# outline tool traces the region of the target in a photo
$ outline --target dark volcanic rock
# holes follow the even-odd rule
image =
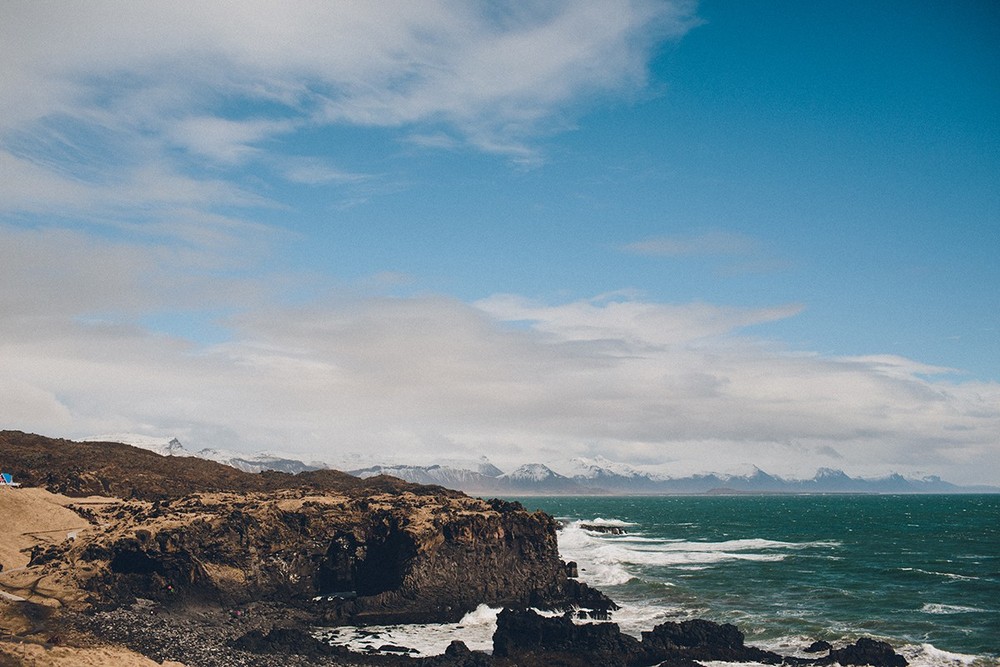
[[[823,640],[819,640],[814,642],[808,647],[803,650],[807,653],[818,653],[828,651],[832,649],[832,645],[828,642]]]
[[[727,649],[740,649],[744,647],[744,635],[736,626],[729,624],[722,625],[701,619],[688,620],[690,621],[664,623],[655,627],[652,631],[643,633],[643,642],[653,646],[663,647],[670,650],[712,647]]]
[[[757,662],[767,664],[780,664],[787,660],[780,655],[745,645],[743,634],[733,625],[700,620],[661,624],[649,632],[643,632],[641,642],[630,636],[622,634],[616,623],[603,623],[574,625],[568,617],[545,618],[530,610],[516,611],[505,609],[498,617],[498,626],[494,638],[494,656],[514,658],[518,665],[547,665],[552,656],[559,656],[560,664],[575,665],[601,664],[609,667],[663,664],[681,667],[690,667],[700,661]]]
[[[601,524],[585,524],[580,524],[580,528],[588,531],[614,535],[627,535],[627,530],[620,526]]]
[[[652,655],[661,656],[665,659],[678,656],[694,660],[748,662],[752,661],[767,664],[779,664],[784,660],[779,654],[744,645],[744,635],[736,626],[729,624],[720,624],[700,619],[686,621],[665,623],[657,626],[651,631],[642,633],[642,644]]]
[[[273,628],[266,633],[258,629],[253,630],[232,641],[231,645],[236,649],[253,653],[269,653],[283,655],[290,654],[317,658],[335,655],[348,655],[348,652],[334,647],[313,637],[306,631],[295,628]]]
[[[604,665],[608,667],[624,667],[627,663],[626,652],[620,644],[623,637],[614,623],[576,626],[566,617],[544,618],[532,611],[514,611],[506,609],[498,615],[498,626],[493,639],[494,648],[493,655],[499,658],[507,658],[519,667],[541,667],[555,664],[571,667],[594,665]],[[630,638],[634,648],[639,644],[634,638]]]
[[[831,650],[829,656],[821,660],[818,664],[827,664],[838,663],[842,665],[869,665],[873,667],[905,667],[908,663],[904,657],[896,653],[888,643],[868,638],[862,636],[856,643],[840,649]]]
[[[495,656],[516,658],[517,665],[548,664],[543,661],[537,662],[542,654],[571,655],[582,655],[595,664],[611,666],[628,664],[640,651],[639,641],[632,637],[621,633],[616,623],[600,623],[576,625],[566,616],[546,618],[531,610],[518,610],[505,609],[498,615],[497,626],[493,641]]]

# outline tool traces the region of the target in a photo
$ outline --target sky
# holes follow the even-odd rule
[[[278,451],[344,466],[364,462],[423,464],[486,457],[501,467],[599,457],[670,475],[753,469],[804,479],[823,466],[862,476],[935,474],[958,483],[1000,484],[1000,6],[991,1],[660,2],[60,2],[4,0],[0,13],[0,427],[74,439],[115,432],[179,438],[190,450]]]

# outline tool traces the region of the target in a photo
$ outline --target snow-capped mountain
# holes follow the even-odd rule
[[[488,475],[478,471],[440,465],[418,466],[398,465],[394,466],[373,466],[363,469],[348,471],[352,475],[363,478],[367,478],[383,474],[400,478],[413,483],[437,485],[455,489],[470,489],[480,492],[499,490],[500,486],[497,481],[498,475]],[[492,467],[492,469],[502,473],[499,469]]]
[[[571,459],[570,464],[572,472],[570,476],[575,478],[596,479],[604,477],[618,477],[651,480],[658,478],[650,473],[638,470],[628,465],[612,461],[602,456],[594,458],[579,457]]]
[[[562,480],[569,479],[559,474],[542,464],[526,464],[509,473],[502,474],[500,478],[513,482],[522,482],[527,481],[533,483],[541,483],[553,480]]]
[[[84,438],[84,441],[95,442],[110,442],[126,444],[153,452],[163,456],[195,456],[190,451],[186,450],[179,440],[173,437],[159,437],[134,434],[114,434]]]
[[[601,458],[572,460],[566,470],[570,475],[560,474],[546,465],[537,463],[522,466],[509,473],[489,476],[476,471],[448,466],[377,466],[351,473],[361,476],[388,474],[413,482],[437,484],[479,495],[498,493],[531,495],[562,494],[649,494],[804,493],[927,493],[996,492],[1000,489],[983,487],[959,487],[932,476],[913,480],[896,474],[876,479],[854,478],[839,470],[820,468],[813,478],[804,480],[786,479],[754,467],[750,474],[740,475],[700,474],[673,478],[646,472]]]
[[[569,474],[561,474],[543,463],[524,464],[507,474],[484,457],[480,459],[422,466],[408,465],[373,465],[348,472],[362,478],[385,474],[416,483],[444,486],[477,495],[644,494],[780,493],[998,493],[1000,487],[960,487],[933,475],[915,479],[896,474],[874,479],[852,477],[841,470],[820,467],[813,478],[802,480],[781,478],[755,467],[747,475],[726,475],[708,473],[679,477],[670,477],[645,471],[601,457],[572,459],[565,467],[557,466]],[[271,470],[292,473],[328,468],[325,463],[310,463],[273,453],[248,454],[209,448],[193,452],[187,450],[177,438],[126,434],[117,434],[86,438],[96,442],[118,442],[142,448],[164,456],[191,456],[211,460],[253,473]]]
[[[554,471],[546,465],[535,463],[521,466],[513,471],[497,478],[508,491],[530,494],[536,493],[574,494],[601,493],[601,490],[589,485],[586,480],[580,480],[562,475]]]
[[[325,468],[328,467],[321,463],[306,463],[299,460],[271,454],[266,452],[250,455],[242,454],[225,450],[220,450],[207,448],[197,451],[194,456],[211,460],[248,472],[255,473],[270,470],[290,473],[294,473]]]
[[[148,450],[163,456],[194,457],[215,461],[248,472],[255,473],[270,470],[293,473],[328,467],[320,463],[308,464],[299,460],[264,452],[250,455],[224,450],[205,448],[196,452],[188,451],[176,437],[155,437],[128,433],[89,437],[84,440],[94,442],[115,442],[129,445]]]

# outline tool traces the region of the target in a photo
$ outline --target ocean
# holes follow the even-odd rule
[[[636,635],[660,622],[699,618],[735,624],[746,634],[748,644],[798,656],[811,641],[823,639],[838,645],[863,635],[887,640],[916,667],[957,667],[961,665],[1000,665],[1000,495],[826,495],[806,496],[515,497],[530,510],[541,509],[563,521],[558,541],[562,558],[578,563],[580,579],[604,591],[623,608],[612,617],[626,632]],[[370,629],[386,640],[419,647],[424,655],[442,651],[451,638],[463,639],[473,648],[489,649],[495,610],[481,608],[457,625]],[[621,527],[624,535],[586,529],[601,525]],[[339,643],[352,641],[344,634],[330,637]]]

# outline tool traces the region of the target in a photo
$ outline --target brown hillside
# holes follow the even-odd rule
[[[106,442],[79,442],[14,431],[0,431],[0,467],[25,486],[37,486],[71,497],[96,495],[153,500],[180,497],[199,492],[271,492],[283,489],[295,489],[363,495],[388,491],[410,491],[415,493],[454,494],[437,487],[423,487],[385,476],[362,480],[342,472],[331,470],[310,471],[294,475],[274,471],[252,474],[215,462],[192,457],[167,457],[125,444]]]

